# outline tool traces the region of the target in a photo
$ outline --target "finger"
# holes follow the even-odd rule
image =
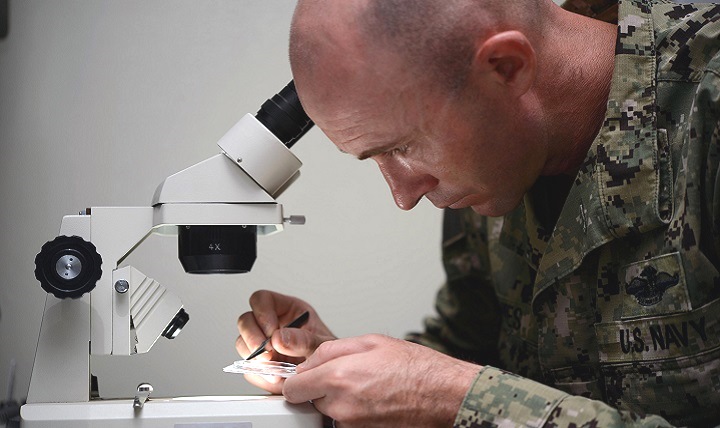
[[[261,290],[252,294],[250,298],[250,306],[261,329],[269,336],[282,325],[287,324],[305,311],[310,309],[309,305],[300,299],[278,293],[265,290]]]
[[[305,362],[301,363],[297,368],[298,373],[316,368],[332,360],[340,358],[344,356],[365,352],[373,348],[377,343],[377,338],[370,335],[366,336],[332,340],[321,343],[313,353],[309,355]]]
[[[242,336],[238,336],[235,343],[235,347],[237,352],[241,357],[245,358],[251,352]]]
[[[275,305],[274,293],[266,290],[260,290],[255,292],[250,297],[249,302],[255,320],[257,324],[262,331],[265,337],[269,337],[273,332],[279,328],[278,315],[278,309]]]
[[[239,317],[237,323],[240,336],[236,342],[236,348],[243,357],[247,356],[250,352],[260,346],[266,337],[263,331],[259,326],[253,312],[246,312]]]
[[[282,386],[284,379],[278,376],[246,374],[244,374],[245,379],[250,383],[255,386],[276,395],[282,393]],[[263,353],[256,357],[256,361],[269,361],[271,356],[267,353]]]
[[[306,357],[312,354],[320,344],[331,338],[324,338],[310,331],[304,329],[290,328],[282,328],[274,333],[271,339],[273,349],[284,355],[295,357]]]
[[[327,370],[325,366],[321,366],[312,370],[297,374],[285,380],[282,390],[282,394],[284,395],[287,401],[293,404],[297,404],[313,400],[318,400],[326,397],[327,391],[327,387],[326,382],[331,381],[326,376]]]
[[[326,397],[311,401],[315,409],[323,415],[323,428],[341,428],[347,426],[343,423],[341,426],[341,421],[345,414],[351,414],[348,412],[341,412],[338,408],[337,401]],[[375,426],[365,424],[359,426]],[[352,426],[358,426],[357,424]]]
[[[263,376],[259,375],[245,374],[244,376],[247,381],[253,385],[264,390],[276,395],[280,395],[282,392],[284,381],[286,379],[276,376]]]

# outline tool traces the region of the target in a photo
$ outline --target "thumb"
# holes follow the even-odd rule
[[[305,329],[291,328],[281,328],[274,333],[271,339],[273,349],[281,354],[292,357],[306,357],[313,353],[318,346],[330,338],[323,338]]]

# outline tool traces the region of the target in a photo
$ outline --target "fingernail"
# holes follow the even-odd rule
[[[281,340],[283,344],[287,347],[289,347],[292,339],[291,338],[291,333],[286,329],[282,329],[280,333],[281,333]]]
[[[264,331],[266,336],[268,337],[272,335],[272,331],[273,333],[276,329],[275,326],[274,326],[269,323],[268,323],[264,325],[263,330]]]

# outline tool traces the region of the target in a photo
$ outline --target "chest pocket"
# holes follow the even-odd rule
[[[720,300],[715,300],[695,309],[690,303],[681,255],[675,253],[624,266],[619,272],[622,305],[615,322],[596,324],[595,331],[599,347],[599,360],[607,401],[619,408],[661,415],[676,423],[693,425],[707,423],[720,415],[717,405],[720,400]],[[697,412],[688,412],[689,407],[695,408]]]

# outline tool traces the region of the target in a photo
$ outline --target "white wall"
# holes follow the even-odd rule
[[[91,206],[148,206],[156,185],[168,175],[219,152],[214,142],[246,112],[255,112],[261,103],[291,80],[285,47],[294,0],[253,1],[247,0],[122,0],[10,0],[10,34],[0,42],[0,202],[0,392],[5,390],[11,358],[17,360],[16,398],[26,396],[45,295],[33,275],[34,258],[43,243],[57,235],[61,217]],[[340,154],[317,128],[292,149],[304,162],[301,179],[280,198],[288,214],[307,214],[308,224],[259,240],[259,255],[252,273],[242,276],[192,276],[184,274],[177,260],[175,240],[153,237],[130,260],[139,269],[167,286],[183,299],[192,319],[176,341],[160,340],[148,355],[93,359],[93,371],[99,376],[102,396],[129,396],[140,381],[152,382],[156,396],[256,393],[241,377],[222,373],[221,368],[235,359],[236,316],[248,309],[247,299],[254,290],[267,288],[298,295],[313,303],[340,337],[378,331],[396,336],[420,327],[421,317],[432,313],[433,294],[443,280],[439,252],[441,212],[425,202],[408,214],[395,207],[375,165]]]

